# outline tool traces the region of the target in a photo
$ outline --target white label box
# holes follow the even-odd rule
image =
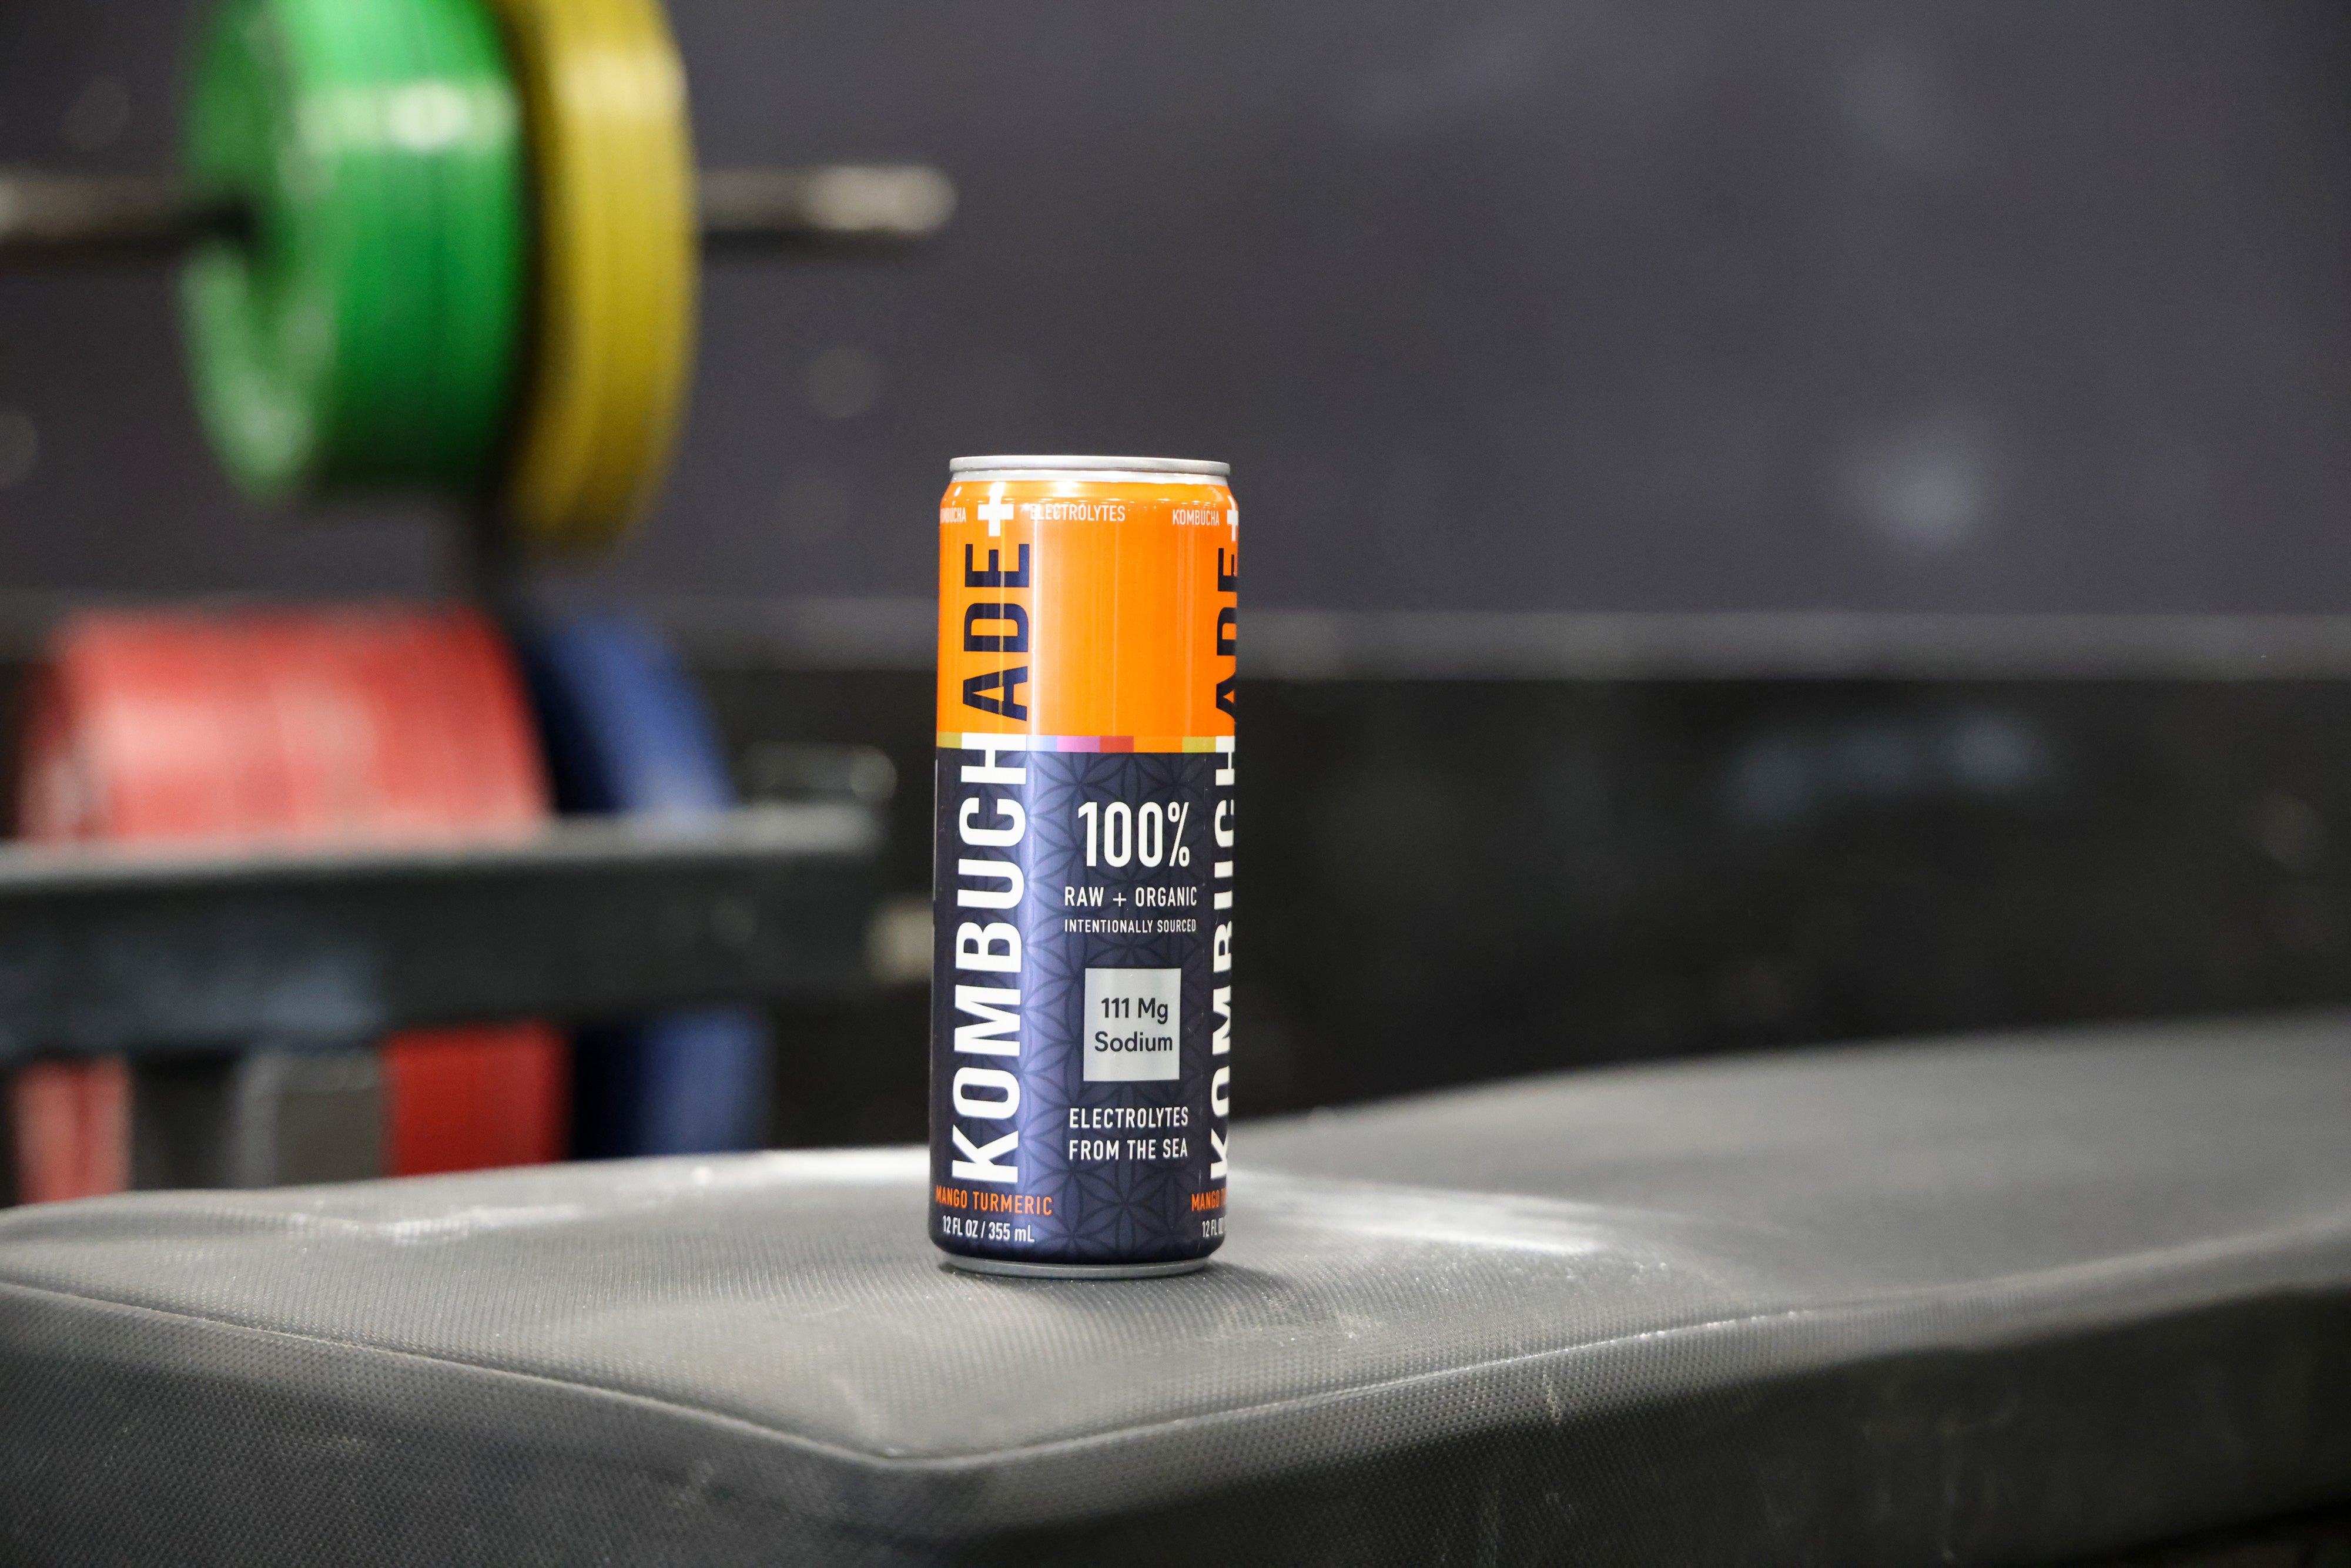
[[[1085,971],[1084,1079],[1089,1082],[1172,1081],[1179,1077],[1182,1031],[1180,968],[1091,968]]]

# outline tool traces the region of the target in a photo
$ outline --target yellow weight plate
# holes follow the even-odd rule
[[[659,0],[499,0],[523,92],[536,176],[536,340],[517,425],[505,504],[524,541],[543,549],[585,549],[611,542],[642,515],[665,476],[680,420],[692,354],[697,268],[691,152],[682,68]]]
[[[695,229],[694,168],[682,67],[658,0],[607,0],[616,30],[632,35],[638,46],[630,52],[643,74],[639,89],[628,98],[630,122],[611,120],[635,164],[622,178],[632,201],[613,233],[620,244],[616,265],[623,305],[616,323],[614,358],[620,384],[635,393],[610,403],[590,487],[590,509],[627,521],[647,509],[665,476],[678,427],[693,355],[694,308],[700,253]]]

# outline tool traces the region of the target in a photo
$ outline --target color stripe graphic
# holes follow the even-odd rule
[[[1026,750],[1071,753],[1200,753],[1232,752],[1235,737],[1111,737],[938,732],[937,744],[940,748],[965,750]]]

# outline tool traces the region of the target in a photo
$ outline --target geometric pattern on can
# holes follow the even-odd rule
[[[1212,831],[1233,758],[1224,753],[940,751],[936,929],[942,980],[935,997],[934,1146],[935,1240],[950,1250],[1066,1263],[1169,1261],[1203,1256],[1220,1241],[1224,1182],[1222,1093],[1230,996],[1229,906],[1214,912],[1218,853]]]

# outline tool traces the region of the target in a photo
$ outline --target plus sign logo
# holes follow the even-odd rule
[[[991,484],[987,501],[977,507],[977,517],[988,525],[989,537],[1000,537],[1004,524],[1014,519],[1015,507],[1004,500],[1005,481],[996,481]]]

